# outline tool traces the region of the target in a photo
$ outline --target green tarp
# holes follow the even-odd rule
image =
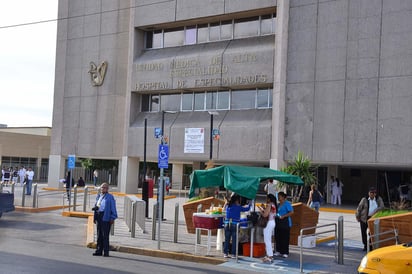
[[[190,198],[195,196],[195,188],[214,187],[218,187],[223,186],[227,189],[249,199],[254,199],[256,195],[260,182],[268,179],[272,179],[289,184],[300,185],[304,184],[300,177],[269,168],[242,166],[221,166],[205,170],[195,170],[190,177],[191,183],[189,195]]]

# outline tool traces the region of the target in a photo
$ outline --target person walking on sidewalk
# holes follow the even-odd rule
[[[321,204],[321,201],[323,197],[322,195],[317,188],[315,184],[312,184],[311,186],[311,190],[309,193],[309,198],[307,204],[310,207],[314,209],[318,212]]]
[[[367,251],[367,234],[368,222],[367,224],[368,219],[372,217],[375,213],[383,209],[384,205],[382,198],[376,194],[376,188],[372,186],[369,190],[368,197],[363,197],[360,202],[357,208],[356,213],[356,219],[360,224],[362,240],[364,246],[363,251]]]
[[[117,215],[116,202],[112,194],[108,193],[109,186],[106,182],[101,185],[101,193],[97,195],[96,200],[96,205],[92,208],[94,212],[94,223],[97,224],[97,245],[96,250],[93,254],[93,256],[100,256],[109,257],[109,238],[111,225],[113,224],[115,219],[117,219]]]

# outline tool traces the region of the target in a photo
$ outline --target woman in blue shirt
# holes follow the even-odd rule
[[[276,247],[276,251],[273,256],[280,256],[284,258],[287,258],[289,254],[290,229],[292,225],[292,221],[290,216],[293,215],[293,208],[290,202],[286,200],[287,195],[283,192],[278,192],[278,199],[279,203],[278,208],[278,213],[276,219],[275,235]]]
[[[225,233],[224,254],[224,258],[230,258],[229,253],[229,248],[230,238],[232,241],[232,245],[231,252],[235,257],[236,253],[236,246],[237,242],[236,231],[237,225],[240,221],[240,213],[246,211],[250,211],[250,205],[244,206],[240,206],[240,195],[234,194],[230,199],[230,201],[225,204],[226,209],[225,226]]]

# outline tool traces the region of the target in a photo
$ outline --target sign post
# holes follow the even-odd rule
[[[70,171],[69,182],[65,182],[69,184],[69,191],[68,195],[69,205],[69,212],[71,209],[71,191],[72,183],[71,185],[72,179],[72,171],[75,167],[75,155],[68,155],[67,166],[68,170]],[[67,189],[67,184],[66,187]]]

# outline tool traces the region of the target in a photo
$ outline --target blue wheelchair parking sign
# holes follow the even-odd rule
[[[168,168],[168,160],[169,156],[168,145],[164,144],[160,144],[159,146],[158,159],[158,167],[161,168]]]

